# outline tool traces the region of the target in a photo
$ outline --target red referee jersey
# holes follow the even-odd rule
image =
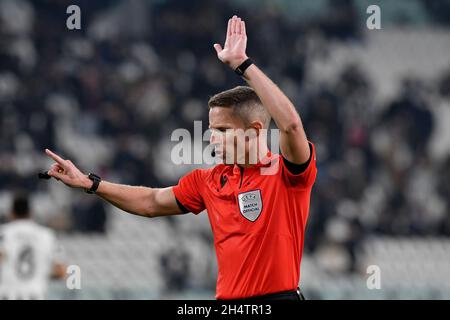
[[[242,169],[238,166],[220,164],[208,169],[197,169],[182,177],[173,190],[178,201],[188,210],[197,214],[206,208],[213,233],[218,265],[218,276],[216,290],[216,299],[237,299],[296,289],[300,278],[300,268],[304,239],[305,228],[309,210],[311,190],[317,174],[314,145],[310,143],[312,153],[309,165],[302,173],[296,175],[289,172],[282,157],[277,154],[269,155],[270,164],[266,165],[258,164],[252,167]],[[263,175],[261,170],[269,168],[278,169],[267,175]]]

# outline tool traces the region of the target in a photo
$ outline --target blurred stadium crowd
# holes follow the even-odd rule
[[[342,264],[330,267],[347,274],[358,270],[358,253],[365,239],[374,236],[450,236],[450,132],[441,124],[450,122],[450,63],[430,80],[415,76],[405,76],[397,85],[396,93],[388,99],[378,99],[376,86],[364,65],[353,63],[339,67],[338,75],[326,82],[315,81],[311,66],[314,61],[327,61],[332,54],[330,43],[345,45],[366,43],[365,21],[360,19],[355,1],[330,1],[325,14],[304,20],[290,17],[277,5],[239,6],[228,1],[78,1],[82,14],[82,30],[67,31],[65,10],[73,1],[0,1],[0,210],[5,218],[11,193],[18,188],[33,192],[36,216],[39,221],[69,235],[76,232],[108,234],[110,221],[116,215],[100,200],[36,180],[36,174],[50,165],[43,152],[44,148],[55,150],[78,165],[86,172],[97,172],[106,179],[122,183],[153,186],[175,185],[179,177],[193,167],[170,164],[170,133],[177,128],[193,129],[193,120],[208,121],[206,100],[213,94],[241,83],[240,79],[217,61],[212,45],[222,41],[224,20],[237,11],[248,20],[249,52],[257,62],[291,98],[301,114],[309,139],[316,144],[319,173],[314,189],[305,246],[306,254],[322,256],[343,253],[348,257]],[[178,254],[167,251],[160,256],[168,288],[184,289],[187,267],[179,268],[189,260],[184,251]],[[450,2],[433,0],[437,7],[423,5],[424,1],[415,1],[435,27],[448,31],[450,24]],[[168,219],[157,222],[164,224],[176,235],[183,220]],[[204,232],[198,232],[197,236],[210,251],[212,239],[206,223]],[[407,25],[411,20],[396,20]]]

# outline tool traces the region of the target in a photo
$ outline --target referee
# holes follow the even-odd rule
[[[299,300],[303,298],[298,288],[305,229],[309,211],[311,190],[317,174],[314,145],[308,141],[301,120],[292,103],[283,93],[246,55],[247,36],[244,21],[234,15],[228,22],[225,45],[214,44],[218,58],[246,80],[249,86],[242,86],[216,94],[209,101],[209,124],[212,131],[210,142],[214,146],[217,157],[223,158],[223,163],[208,169],[197,169],[182,177],[176,186],[164,188],[153,188],[116,184],[105,181],[95,174],[84,175],[70,160],[64,159],[47,149],[46,152],[55,162],[47,174],[61,181],[70,187],[81,188],[90,193],[94,193],[119,208],[130,213],[147,217],[175,215],[190,212],[197,214],[206,209],[213,232],[218,264],[218,276],[216,290],[216,299]],[[263,129],[268,129],[272,117],[280,132],[280,154],[273,154],[269,151]],[[238,157],[237,128],[256,134],[246,136],[244,157]],[[271,174],[262,173],[269,168],[277,168]],[[254,155],[258,161],[249,161]]]

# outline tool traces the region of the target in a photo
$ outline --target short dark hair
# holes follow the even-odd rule
[[[28,195],[23,192],[19,192],[14,195],[12,210],[15,216],[19,218],[24,218],[29,217],[30,213],[29,208],[29,202]]]
[[[249,123],[256,118],[262,121],[266,129],[269,125],[271,119],[270,115],[264,107],[260,99],[254,90],[247,86],[237,86],[237,87],[221,92],[211,97],[208,102],[209,109],[216,107],[223,107],[232,108],[234,113],[244,120],[245,123]]]

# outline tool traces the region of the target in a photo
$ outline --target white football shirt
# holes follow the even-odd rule
[[[48,228],[41,226],[29,219],[18,219],[0,226],[0,299],[44,299],[48,283],[56,257],[57,249],[56,238],[54,232]]]

